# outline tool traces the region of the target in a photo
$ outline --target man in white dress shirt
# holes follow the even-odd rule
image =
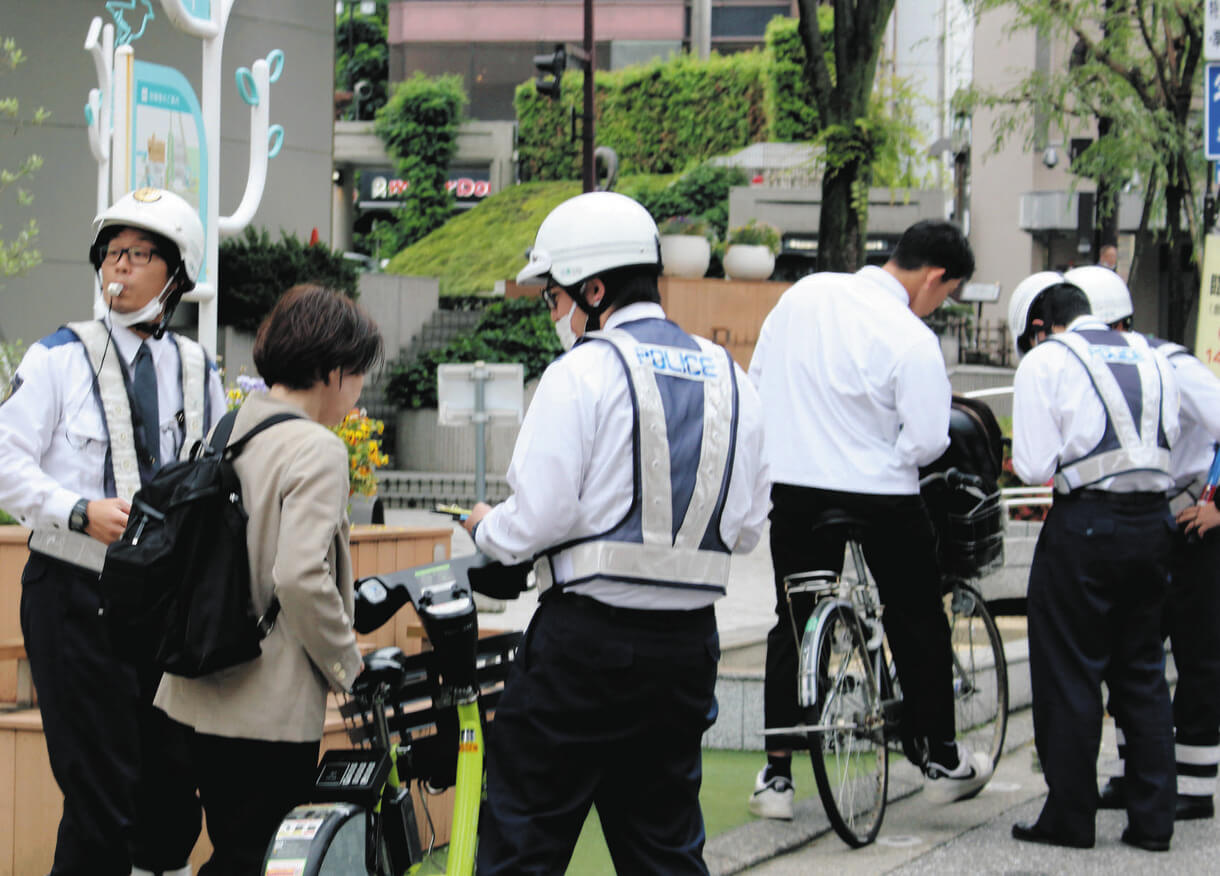
[[[578,195],[555,208],[543,222],[519,282],[546,283],[543,295],[567,352],[547,368],[526,414],[507,475],[513,494],[494,509],[479,503],[467,523],[479,550],[509,565],[532,560],[542,593],[488,732],[487,799],[480,818],[479,873],[563,873],[590,807],[595,805],[617,873],[705,873],[703,823],[699,803],[702,734],[716,718],[715,680],[719,649],[713,603],[726,592],[729,553],[750,551],[760,538],[767,507],[767,479],[762,460],[762,416],[756,391],[723,348],[685,332],[664,317],[657,286],[660,257],[656,225],[642,205],[620,194],[600,192]]]
[[[1012,837],[1022,841],[1078,848],[1094,846],[1098,797],[1096,769],[1102,726],[1101,682],[1106,682],[1117,723],[1126,730],[1125,802],[1129,820],[1121,841],[1148,851],[1167,851],[1173,831],[1175,795],[1172,724],[1159,623],[1168,585],[1174,524],[1164,492],[1173,486],[1169,448],[1179,435],[1179,395],[1172,365],[1139,334],[1115,331],[1090,312],[1089,300],[1077,286],[1066,282],[1044,289],[1036,306],[1048,332],[1021,361],[1014,379],[1013,468],[1025,483],[1042,484],[1054,478],[1055,499],[1041,530],[1031,565],[1027,605],[1035,741],[1049,793],[1036,822],[1013,824]]]
[[[15,373],[10,397],[0,406],[0,505],[31,530],[31,554],[22,576],[21,623],[52,770],[65,799],[51,873],[99,876],[188,872],[187,858],[199,832],[200,817],[181,728],[150,705],[161,672],[119,648],[131,644],[131,630],[112,630],[98,582],[105,547],[123,533],[133,493],[163,464],[176,458],[184,444],[203,436],[225,409],[224,393],[216,370],[197,343],[164,331],[181,293],[193,288],[203,259],[203,228],[193,207],[171,192],[143,188],[122,197],[95,219],[90,256],[107,303],[100,320],[69,324],[31,346]]]
[[[802,724],[797,702],[797,655],[792,629],[803,630],[813,605],[800,598],[791,619],[782,579],[795,572],[842,569],[844,545],[842,532],[814,532],[814,522],[828,510],[845,511],[870,523],[862,548],[885,607],[883,620],[904,693],[903,730],[908,755],[926,772],[928,797],[944,803],[976,794],[991,776],[993,766],[983,753],[973,754],[956,743],[949,630],[944,614],[934,529],[920,494],[918,468],[938,458],[949,445],[951,391],[937,337],[922,321],[974,272],[973,254],[959,228],[945,221],[928,220],[909,227],[884,267],[868,266],[853,274],[820,273],[804,278],[785,292],[762,326],[749,372],[761,395],[766,416],[765,455],[773,482],[770,538],[776,589],[776,624],[768,635],[765,689],[765,726],[778,729]],[[799,737],[769,736],[767,765],[758,776],[749,807],[761,817],[792,818],[791,748],[804,744]]]

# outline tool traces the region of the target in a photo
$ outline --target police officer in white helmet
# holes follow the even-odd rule
[[[563,873],[590,808],[595,805],[616,870],[621,873],[707,873],[702,857],[704,829],[698,801],[702,735],[716,717],[714,686],[719,650],[713,604],[726,591],[730,551],[750,551],[759,540],[767,510],[767,477],[761,461],[761,410],[755,390],[724,349],[684,331],[664,317],[657,285],[660,262],[657,226],[642,205],[622,195],[595,191],[564,201],[545,218],[518,282],[544,284],[542,294],[567,352],[547,368],[526,414],[507,475],[513,495],[495,508],[479,503],[467,523],[478,549],[507,564],[533,560],[542,596],[506,685],[488,741],[487,796],[480,819],[479,873]]]
[[[1185,528],[1175,534],[1170,592],[1165,609],[1163,629],[1170,639],[1178,678],[1173,701],[1177,786],[1176,820],[1212,818],[1220,757],[1220,533],[1211,532],[1195,518],[1218,512],[1214,502],[1207,509],[1196,506],[1220,438],[1220,380],[1184,346],[1150,337],[1149,344],[1169,357],[1181,394],[1181,435],[1171,448],[1170,462],[1174,483],[1169,491],[1170,507]],[[1129,289],[1120,276],[1105,267],[1095,266],[1071,270],[1064,276],[1084,290],[1095,314],[1117,331],[1132,331],[1133,306]],[[1126,808],[1126,793],[1121,775],[1109,779],[1101,794],[1101,808]],[[1120,758],[1126,751],[1125,732],[1118,728]],[[1202,528],[1202,538],[1188,530]]]
[[[144,188],[125,195],[95,218],[89,255],[104,297],[96,320],[71,323],[32,345],[17,368],[8,398],[0,407],[0,506],[32,530],[29,559],[22,577],[21,623],[53,773],[65,799],[51,873],[114,876],[148,872],[188,873],[187,859],[200,827],[199,807],[189,773],[182,730],[150,705],[160,672],[125,649],[140,632],[112,629],[97,583],[106,546],[123,533],[132,496],[161,465],[176,458],[182,447],[205,435],[226,405],[217,369],[197,343],[165,330],[180,295],[194,286],[203,258],[203,229],[195,209],[168,190]]]
[[[1043,278],[1029,284],[1030,312],[1009,322],[1016,344],[1033,344],[1021,361],[1014,379],[1013,458],[1015,472],[1028,484],[1042,484],[1054,477],[1054,502],[1041,531],[1031,565],[1027,605],[1035,740],[1049,792],[1037,821],[1012,825],[1014,839],[1083,849],[1094,846],[1098,800],[1096,770],[1102,724],[1101,684],[1105,681],[1121,725],[1128,729],[1128,824],[1121,841],[1148,851],[1167,851],[1173,831],[1173,744],[1159,624],[1167,587],[1172,522],[1164,492],[1171,484],[1169,446],[1178,436],[1178,390],[1171,365],[1141,337],[1114,331],[1092,312],[1084,292],[1066,280],[1046,287]]]

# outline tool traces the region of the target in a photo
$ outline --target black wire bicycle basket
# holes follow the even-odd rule
[[[975,487],[958,486],[950,488],[943,498],[944,506],[943,522],[938,532],[938,554],[943,575],[966,579],[976,579],[994,572],[1004,564],[1004,537],[1006,517],[999,490],[987,494]]]

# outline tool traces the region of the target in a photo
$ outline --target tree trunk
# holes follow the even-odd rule
[[[823,180],[819,225],[818,271],[853,272],[863,264],[862,224],[852,201],[852,190],[860,169],[858,163],[851,162],[835,170],[828,169]]]

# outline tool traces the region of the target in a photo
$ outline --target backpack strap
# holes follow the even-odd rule
[[[297,414],[289,413],[280,413],[269,416],[251,428],[242,438],[230,445],[228,441],[232,432],[237,413],[236,409],[226,413],[218,422],[211,436],[210,445],[213,452],[227,455],[230,460],[236,458],[249,440],[259,433],[272,426],[285,421],[304,418]],[[280,610],[280,603],[277,596],[273,593],[267,608],[256,624],[260,639],[266,638],[273,629]]]

